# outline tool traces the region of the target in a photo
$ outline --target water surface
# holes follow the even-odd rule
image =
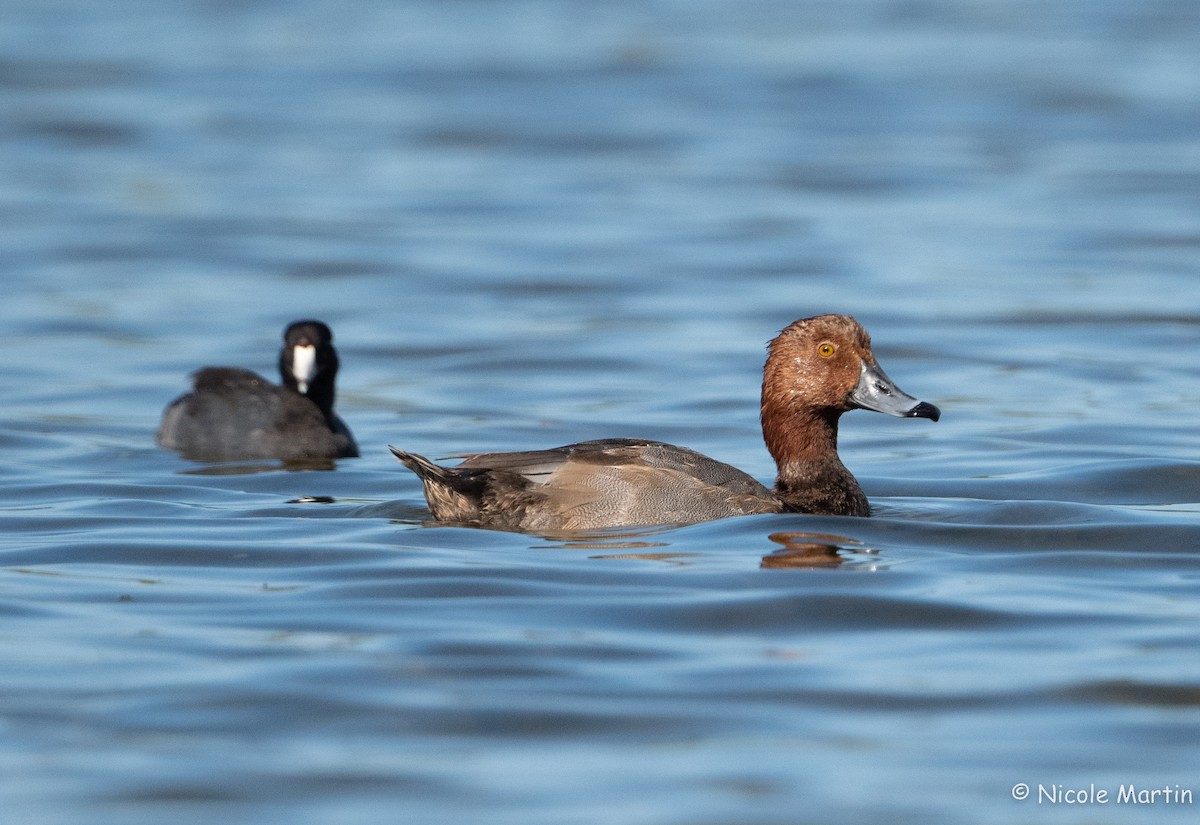
[[[1200,226],[1200,13],[1183,3],[715,2],[267,3],[9,3],[0,38],[0,179],[6,368],[0,372],[0,796],[14,821],[54,823],[265,822],[724,823],[1193,822],[1200,788],[1200,517],[1197,445]],[[757,398],[764,343],[794,318],[825,311],[854,313],[872,332],[879,361],[903,389],[944,409],[939,424],[854,413],[843,419],[841,453],[874,502],[873,519],[765,515],[686,527],[615,531],[571,542],[430,525],[418,484],[386,451],[389,443],[435,456],[632,434],[688,445],[770,481],[774,472],[758,431]],[[270,373],[283,326],[308,315],[332,325],[343,363],[338,406],[364,453],[327,471],[188,462],[153,445],[159,414],[201,364],[234,364]],[[1039,789],[1107,789],[1108,802],[1067,803],[1039,797]],[[1175,793],[1145,806],[1115,801],[1127,785]]]

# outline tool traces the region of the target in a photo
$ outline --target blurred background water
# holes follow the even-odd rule
[[[5,354],[0,383],[0,792],[7,818],[28,823],[288,822],[721,823],[1191,822],[1200,790],[1200,478],[1195,421],[1200,395],[1200,7],[1186,1],[940,0],[553,2],[7,2],[0,13],[0,320]],[[939,424],[854,413],[842,420],[842,453],[877,509],[871,520],[780,515],[603,535],[581,542],[429,526],[418,482],[387,454],[388,442],[434,456],[631,434],[684,444],[772,480],[756,417],[763,344],[797,316],[850,312],[871,330],[880,362],[903,389],[944,409]],[[342,360],[338,406],[364,452],[329,471],[294,472],[270,463],[196,465],[153,445],[159,414],[201,364],[234,364],[271,374],[283,325],[312,315],[333,326]],[[1039,788],[1108,790],[1107,804],[1039,799]],[[1173,790],[1154,804],[1117,804],[1121,785]]]

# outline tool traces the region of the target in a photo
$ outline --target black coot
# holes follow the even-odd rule
[[[358,448],[346,424],[333,413],[338,357],[332,345],[333,335],[327,324],[314,320],[300,320],[286,327],[279,363],[282,386],[274,385],[253,371],[228,367],[204,367],[195,374],[193,390],[168,405],[156,437],[157,443],[191,458],[210,460],[261,458],[300,460],[358,456]]]

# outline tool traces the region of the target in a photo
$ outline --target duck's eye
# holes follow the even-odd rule
[[[826,342],[819,345],[818,350],[821,357],[828,358],[832,356],[836,350],[836,347],[830,343]]]

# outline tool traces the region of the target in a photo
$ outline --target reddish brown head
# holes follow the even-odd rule
[[[798,320],[784,329],[769,345],[764,374],[761,410],[764,440],[779,468],[778,491],[785,498],[790,490],[844,487],[843,494],[861,499],[861,504],[842,509],[853,514],[865,514],[865,498],[837,455],[837,424],[841,414],[858,407],[901,417],[923,417],[935,420],[941,415],[937,408],[903,393],[878,366],[873,355],[868,334],[851,316],[824,315]]]

